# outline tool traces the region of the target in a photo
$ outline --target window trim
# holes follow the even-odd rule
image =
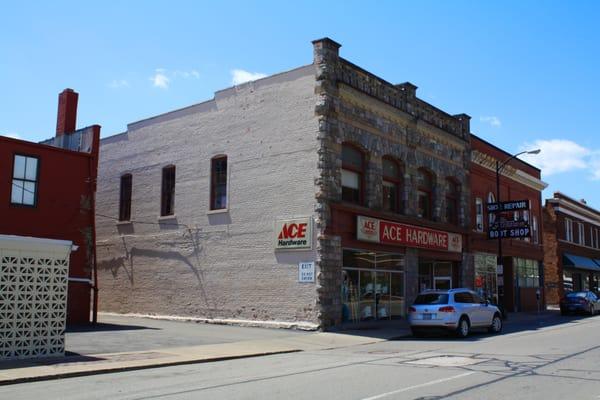
[[[176,176],[176,166],[172,164],[166,166],[161,169],[161,194],[160,213],[160,217],[171,217],[175,215],[175,198]],[[171,212],[167,214],[165,197],[166,195],[166,190],[165,186],[166,182],[165,173],[169,170],[173,170],[173,180],[171,198],[170,204]]]
[[[342,196],[342,201],[350,204],[354,204],[362,206],[364,205],[365,193],[365,180],[366,170],[365,166],[366,162],[366,155],[364,150],[357,145],[351,142],[342,142],[342,151],[341,156],[342,164],[341,169],[353,172],[359,175],[359,182],[360,186],[359,191],[359,196],[358,203],[346,200],[343,199],[343,193]],[[343,154],[343,146],[347,146],[352,148],[359,152],[361,156],[361,168],[357,168],[351,165],[344,163]],[[342,191],[344,186],[341,185]],[[340,170],[340,180],[341,178],[341,172]]]
[[[120,180],[119,203],[119,209],[118,222],[127,222],[131,221],[132,196],[133,192],[133,182],[131,173],[126,173],[120,176]],[[124,188],[123,181],[125,178],[129,178],[129,195],[128,202],[124,202],[124,195],[123,190]],[[128,218],[124,218],[124,212],[123,214],[124,207],[126,203],[128,203],[128,210],[127,214]]]
[[[573,222],[570,218],[566,218],[564,219],[565,223],[565,240],[569,242],[574,242],[573,233]]]
[[[210,198],[209,211],[223,211],[228,209],[229,205],[229,167],[228,156],[224,154],[220,154],[222,155],[217,155],[211,158],[210,163]],[[224,207],[218,208],[215,207],[216,193],[216,175],[215,166],[216,162],[225,159],[225,203]]]
[[[478,232],[483,232],[484,230],[484,218],[483,199],[480,197],[476,197],[475,200],[475,230]],[[478,210],[478,206],[480,206],[480,213]]]
[[[13,160],[11,170],[10,181],[9,202],[10,206],[16,207],[37,208],[38,204],[39,183],[40,179],[41,163],[41,156],[37,155],[21,153],[15,152],[17,153],[13,153]],[[14,178],[15,168],[15,161],[17,156],[33,158],[37,159],[36,176],[36,181],[34,181],[35,186],[34,199],[33,204],[14,203],[12,200],[12,190]],[[19,181],[23,181],[32,182],[32,181],[24,179],[18,179]]]
[[[382,187],[384,182],[387,182],[395,185],[396,191],[395,189],[396,200],[392,210],[384,210],[390,212],[398,213],[400,214],[404,212],[402,197],[403,190],[402,189],[402,185],[403,181],[402,176],[403,169],[401,163],[391,156],[383,156],[382,159]],[[383,167],[384,160],[392,163],[396,165],[397,170],[397,174],[395,177],[385,174],[385,170]]]
[[[586,246],[585,245],[585,233],[584,224],[581,222],[577,222],[578,228],[578,240],[577,244]]]

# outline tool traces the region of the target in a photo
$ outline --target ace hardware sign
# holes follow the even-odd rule
[[[295,250],[312,249],[312,226],[310,217],[303,217],[305,218],[300,218],[285,220],[279,220],[275,221],[275,250]]]
[[[362,216],[357,216],[357,239],[359,240],[382,244],[395,245],[453,252],[462,252],[462,236],[459,234],[404,224]]]

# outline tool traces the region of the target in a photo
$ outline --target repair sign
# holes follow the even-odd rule
[[[362,216],[357,216],[357,239],[359,240],[382,244],[403,246],[455,252],[462,252],[462,236],[459,234],[404,224]]]

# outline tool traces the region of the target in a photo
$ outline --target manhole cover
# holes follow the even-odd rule
[[[473,365],[485,361],[481,359],[476,359],[468,357],[458,356],[436,356],[427,358],[405,362],[408,364],[423,365],[432,366],[453,367]]]

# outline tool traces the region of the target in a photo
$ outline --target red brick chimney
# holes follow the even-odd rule
[[[76,128],[77,105],[78,101],[78,93],[72,89],[66,88],[59,95],[57,122],[56,135],[58,136],[74,132]]]

